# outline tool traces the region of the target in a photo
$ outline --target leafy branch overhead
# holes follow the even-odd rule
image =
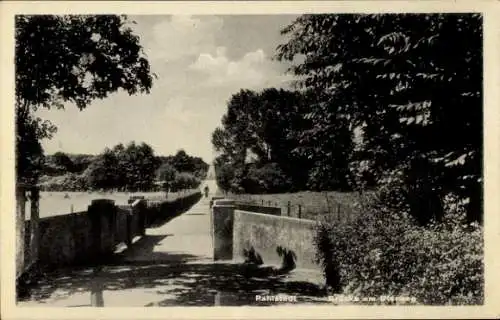
[[[351,154],[352,160],[372,163],[369,170],[375,179],[382,181],[385,175],[402,170],[407,178],[405,183],[417,189],[416,194],[432,190],[431,194],[441,198],[448,192],[460,195],[469,205],[470,218],[477,219],[480,214],[482,170],[482,20],[481,14],[366,14],[346,15],[303,15],[282,31],[290,40],[277,48],[277,59],[294,62],[291,71],[302,78],[302,89],[313,92],[319,98],[305,117],[323,125],[308,133],[308,139],[331,136],[346,126],[350,130],[356,128],[360,133],[357,149],[361,152]],[[329,166],[330,158],[319,155],[321,167]],[[298,57],[303,57],[303,62],[296,63]],[[323,147],[319,153],[327,151]]]
[[[43,159],[43,151],[40,143],[41,139],[50,138],[57,128],[50,123],[36,117],[33,112],[40,108],[62,108],[68,104],[74,104],[81,110],[97,99],[102,99],[121,89],[131,95],[139,93],[149,93],[152,86],[155,75],[151,73],[150,66],[139,42],[139,37],[133,33],[129,20],[124,16],[106,15],[17,15],[15,22],[16,108],[17,140],[17,173],[19,179],[35,182],[40,170],[40,164]]]
[[[153,76],[150,71],[150,66],[139,43],[139,37],[134,35],[127,18],[122,16],[102,15],[83,16],[79,15],[58,16],[50,15],[16,16],[16,95],[19,103],[28,104],[34,107],[41,106],[49,108],[53,106],[62,107],[64,102],[74,103],[81,109],[85,108],[92,100],[104,98],[119,89],[123,89],[131,95],[140,92],[148,93],[152,86]]]

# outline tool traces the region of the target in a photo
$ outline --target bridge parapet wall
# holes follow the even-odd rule
[[[252,262],[260,264],[274,265],[284,268],[297,268],[321,271],[321,266],[315,261],[316,251],[314,241],[316,221],[280,216],[277,210],[266,211],[258,208],[261,213],[241,210],[238,204],[231,200],[215,200],[212,209],[211,218],[214,254],[214,260],[231,260]],[[253,209],[249,205],[246,209]]]

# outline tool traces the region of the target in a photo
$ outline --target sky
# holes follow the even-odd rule
[[[232,94],[237,93],[241,88],[259,90],[269,87],[289,87],[293,76],[286,73],[288,65],[271,59],[278,45],[286,41],[279,31],[297,17],[292,15],[226,16],[205,15],[201,16],[129,16],[137,22],[132,27],[138,36],[150,63],[152,71],[158,76],[150,93],[131,96],[123,92],[116,93],[103,100],[95,101],[81,112],[73,105],[67,105],[64,110],[42,110],[37,113],[42,117],[49,120],[59,128],[52,139],[42,141],[46,155],[56,152],[99,154],[107,147],[132,141],[145,142],[153,147],[157,155],[171,155],[183,148],[190,155],[202,157],[206,162],[212,162],[214,155],[210,135],[219,124],[226,109],[226,104]]]

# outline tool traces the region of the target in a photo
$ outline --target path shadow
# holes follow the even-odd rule
[[[43,301],[48,298],[55,299],[64,299],[73,294],[89,292],[89,300],[91,287],[98,283],[102,290],[111,291],[143,288],[156,290],[157,298],[145,306],[213,306],[218,299],[221,305],[243,306],[248,305],[272,305],[272,302],[255,302],[255,295],[271,294],[297,295],[300,302],[317,301],[314,297],[324,297],[327,293],[317,285],[304,281],[290,281],[287,277],[287,273],[271,267],[260,267],[252,264],[230,263],[187,263],[190,257],[179,257],[178,261],[173,261],[166,264],[147,264],[107,265],[96,273],[92,268],[70,269],[62,269],[46,274],[44,278],[31,293],[31,300]],[[57,289],[57,297],[53,297]]]
[[[159,245],[161,241],[168,237],[173,236],[173,234],[168,234],[164,235],[146,235],[142,237],[130,247],[119,253],[114,255],[109,260],[105,261],[106,265],[121,265],[125,264],[130,265],[149,265],[167,263],[176,263],[187,262],[198,259],[200,258],[195,255],[180,253],[174,253],[154,251],[155,247]]]

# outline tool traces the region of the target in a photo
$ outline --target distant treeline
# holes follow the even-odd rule
[[[110,149],[106,148],[100,155],[78,154],[68,154],[61,152],[45,156],[45,160],[42,166],[40,177],[40,184],[43,190],[52,191],[76,191],[99,190],[134,191],[149,191],[168,190],[173,191],[198,187],[201,180],[205,178],[209,166],[201,158],[188,155],[184,150],[179,150],[174,156],[156,156],[153,149],[145,143],[138,144],[131,142],[127,145],[119,144]]]

